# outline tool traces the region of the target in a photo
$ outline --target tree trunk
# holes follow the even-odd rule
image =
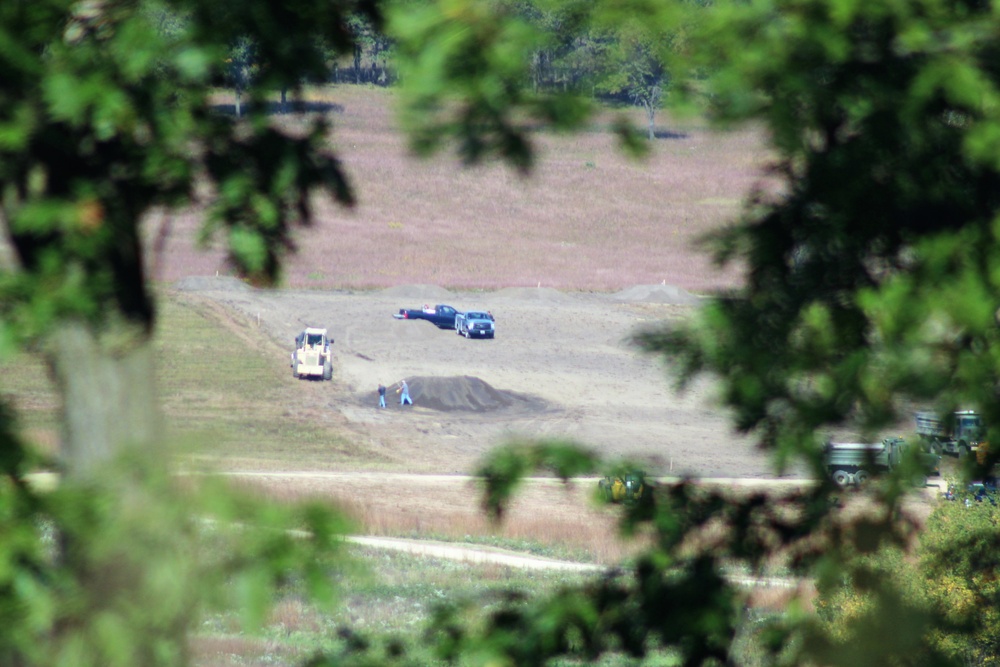
[[[655,139],[655,108],[651,102],[644,103],[647,117],[648,129],[648,139],[651,141]]]
[[[57,335],[49,341],[48,360],[62,400],[62,415],[61,453],[66,474],[71,477],[88,477],[120,455],[133,450],[140,451],[145,458],[159,451],[157,445],[161,435],[161,421],[156,398],[152,351],[148,334],[139,325],[110,324],[100,333],[82,321],[68,321],[61,325]]]
[[[165,469],[162,426],[154,389],[153,352],[147,327],[110,316],[99,330],[81,320],[63,320],[56,335],[47,340],[46,354],[63,403],[61,451],[65,482],[100,488],[100,508],[89,508],[94,527],[111,531],[115,537],[72,529],[57,536],[62,571],[78,583],[70,609],[61,610],[60,624],[53,639],[60,644],[80,643],[94,664],[106,664],[119,645],[131,653],[131,664],[164,667],[188,667],[192,662],[187,648],[195,599],[189,583],[170,580],[158,584],[154,573],[166,569],[183,577],[191,572],[179,543],[189,545],[182,521],[172,525],[160,509],[171,500],[158,494],[155,486],[149,486],[149,473]],[[111,626],[129,637],[116,645],[86,629],[100,627],[100,615],[121,623]],[[157,605],[156,593],[166,591],[180,596],[149,612],[149,605]],[[124,615],[121,610],[135,607],[140,611]],[[124,465],[116,459],[123,456],[130,458]],[[77,638],[82,627],[86,639]]]
[[[242,91],[239,87],[235,87],[235,117],[240,118],[242,114],[241,107],[241,101]]]
[[[287,87],[283,86],[280,92],[280,110],[282,114],[287,113]]]

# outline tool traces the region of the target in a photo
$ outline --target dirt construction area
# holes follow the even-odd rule
[[[695,475],[701,477],[772,478],[766,455],[754,449],[751,439],[732,433],[725,413],[716,405],[709,380],[701,381],[680,394],[673,392],[664,362],[639,350],[629,339],[638,331],[687,318],[698,306],[698,298],[670,285],[638,286],[615,293],[567,293],[545,288],[513,288],[489,292],[450,292],[439,287],[414,285],[362,292],[255,290],[231,278],[183,278],[173,286],[188,297],[213,301],[273,343],[274,353],[289,359],[295,335],[307,326],[327,328],[334,343],[334,381],[295,380],[289,366],[288,383],[314,409],[339,415],[346,427],[382,460],[378,467],[413,473],[468,474],[487,451],[502,443],[521,438],[570,439],[599,452],[604,458],[638,460],[650,475]],[[496,320],[496,339],[467,339],[423,321],[393,319],[397,310],[441,303],[464,309],[491,310]],[[406,379],[414,406],[400,406],[395,384]],[[387,409],[377,408],[378,383],[387,385]]]

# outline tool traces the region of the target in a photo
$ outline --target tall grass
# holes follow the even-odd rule
[[[308,498],[326,500],[343,510],[364,535],[400,537],[417,537],[501,547],[553,558],[610,565],[621,564],[645,544],[642,539],[624,540],[618,533],[619,508],[599,505],[592,496],[597,487],[581,484],[568,492],[549,482],[530,484],[518,494],[501,522],[491,522],[479,507],[480,493],[475,486],[458,478],[453,482],[387,479],[367,474],[356,479],[339,479],[325,483],[318,479],[307,485],[290,485],[279,478],[260,480],[244,480],[239,483],[278,502],[291,502]]]
[[[287,595],[276,604],[262,632],[256,636],[246,636],[237,631],[236,619],[227,615],[216,615],[205,620],[202,634],[193,641],[199,667],[221,667],[233,665],[293,665],[319,650],[338,651],[345,647],[345,631],[383,639],[392,638],[416,649],[415,659],[421,664],[439,664],[429,652],[418,648],[427,622],[437,606],[469,604],[470,613],[484,613],[494,606],[506,590],[541,595],[585,580],[581,574],[530,571],[493,565],[478,565],[358,547],[350,553],[354,566],[348,566],[343,574],[332,573],[341,582],[342,598],[335,609],[320,609],[303,598],[294,584],[288,588]]]
[[[763,168],[768,156],[761,134],[753,129],[718,133],[692,121],[679,122],[663,114],[659,120],[669,137],[652,141],[649,157],[639,162],[622,156],[604,117],[590,131],[569,137],[543,133],[531,135],[539,154],[534,172],[526,179],[499,163],[464,169],[452,152],[421,161],[411,157],[394,118],[394,91],[356,86],[329,86],[309,90],[309,99],[338,105],[331,141],[354,183],[360,204],[350,211],[319,201],[317,226],[298,235],[298,254],[287,264],[286,284],[298,288],[376,288],[407,284],[434,284],[457,289],[496,289],[511,286],[544,286],[567,290],[615,290],[638,284],[671,283],[696,292],[731,286],[741,281],[738,266],[721,271],[695,243],[703,236],[735,220],[749,191],[767,183]],[[158,278],[168,282],[192,273],[208,275],[223,267],[220,251],[197,255],[191,242],[198,212],[176,218]],[[300,120],[285,115],[274,122],[293,126]]]

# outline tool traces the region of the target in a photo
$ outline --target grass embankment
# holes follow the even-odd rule
[[[167,440],[176,444],[185,454],[214,459],[221,468],[229,461],[252,461],[285,469],[312,461],[347,456],[351,444],[327,419],[312,418],[289,404],[284,376],[288,371],[284,352],[269,344],[263,335],[216,313],[197,301],[166,295],[159,300],[159,319],[154,342],[158,387],[167,427]],[[55,453],[58,439],[58,396],[40,355],[20,354],[3,365],[2,393],[15,407],[23,431],[29,440],[48,453]]]
[[[243,467],[284,470],[310,468],[319,460],[328,463],[358,457],[349,439],[339,430],[333,414],[314,398],[297,403],[289,391],[287,350],[281,350],[249,322],[240,322],[206,302],[180,296],[161,298],[160,320],[155,343],[157,351],[157,371],[162,403],[171,438],[181,442],[189,453],[212,460],[220,468]],[[321,388],[320,383],[302,383],[302,390]]]

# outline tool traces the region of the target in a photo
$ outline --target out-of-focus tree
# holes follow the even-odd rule
[[[970,494],[958,494],[957,502],[944,502],[936,506],[920,532],[920,541],[903,547],[887,546],[853,561],[842,577],[820,590],[817,602],[818,613],[830,638],[844,646],[864,646],[872,629],[881,625],[875,618],[892,610],[894,619],[910,621],[900,626],[899,632],[912,632],[921,627],[930,628],[924,641],[944,658],[961,665],[996,665],[998,652],[997,639],[1000,623],[996,602],[999,595],[996,573],[1000,568],[995,546],[1000,535],[997,507],[988,500],[979,502]],[[891,590],[895,609],[888,609],[885,603]]]
[[[754,122],[770,139],[774,164],[737,223],[706,242],[719,261],[735,263],[745,271],[745,287],[709,300],[692,323],[639,337],[646,350],[668,356],[681,386],[705,372],[716,377],[736,429],[754,435],[781,472],[793,463],[805,465],[821,480],[823,430],[846,426],[870,437],[906,418],[913,403],[929,403],[945,414],[957,406],[977,408],[993,429],[1000,421],[1000,331],[998,327],[1000,242],[996,232],[1000,209],[998,18],[989,3],[924,0],[914,3],[743,0],[692,5],[664,2],[596,3],[601,25],[623,24],[636,14],[659,18],[653,27],[684,39],[664,60],[674,78],[673,101],[699,107],[721,125]],[[520,649],[590,657],[612,647],[642,654],[657,645],[679,653],[681,665],[726,660],[723,644],[733,630],[724,599],[733,589],[711,578],[726,561],[756,565],[761,553],[788,553],[791,571],[817,579],[822,588],[885,544],[909,545],[919,522],[903,508],[909,485],[892,477],[868,489],[872,512],[843,513],[825,483],[795,500],[787,513],[768,497],[739,500],[686,488],[661,489],[653,509],[633,512],[633,522],[647,520],[657,545],[639,561],[633,582],[571,593],[547,607],[504,611],[490,633],[456,637],[514,663],[528,658]],[[507,146],[527,147],[524,94],[512,88],[522,64],[499,45],[517,43],[477,3],[454,0],[430,18],[412,22],[400,48],[410,55],[420,43],[422,69],[405,86],[434,121],[421,127],[422,148],[458,136],[469,146],[464,130],[482,130],[475,148],[499,133]],[[954,656],[929,639],[937,629],[968,637],[969,627],[949,626],[940,614],[912,606],[893,581],[855,580],[876,594],[851,635],[831,636],[812,621],[794,616],[770,629],[767,640],[781,662],[837,665],[956,664]],[[669,618],[679,600],[702,622],[681,640],[662,633],[652,618]],[[506,489],[524,468],[505,459],[486,469],[494,489]],[[715,521],[731,526],[707,551],[686,551],[699,543],[699,530]],[[661,595],[663,582],[685,582],[702,595]],[[465,58],[455,44],[485,43],[487,56]],[[979,472],[986,472],[1000,454],[991,449]],[[531,53],[530,43],[522,39],[517,52]],[[511,636],[509,646],[490,639]]]
[[[730,298],[715,300],[694,329],[646,338],[649,347],[676,355],[686,378],[704,370],[719,375],[738,429],[755,433],[781,464],[810,451],[818,427],[847,422],[874,430],[906,417],[908,401],[939,403],[943,413],[956,404],[980,408],[989,425],[998,423],[996,347],[998,290],[992,258],[998,250],[994,229],[1000,196],[995,155],[997,74],[992,58],[999,44],[987,35],[996,18],[980,3],[921,2],[907,9],[883,3],[850,6],[817,0],[801,4],[721,3],[710,12],[688,53],[709,76],[687,87],[687,92],[709,100],[708,111],[718,122],[733,123],[753,119],[764,125],[775,152],[772,186],[760,189],[739,225],[718,234],[711,245],[720,260],[738,262],[746,269],[747,287]]]
[[[212,91],[225,80],[225,61],[236,38],[253,35],[258,58],[269,66],[246,85],[250,101],[260,101],[267,92],[325,71],[316,36],[344,51],[353,43],[342,22],[346,11],[376,13],[371,6],[256,2],[235,3],[44,0],[0,5],[0,70],[0,220],[9,254],[0,272],[0,350],[23,344],[46,360],[59,393],[63,429],[57,466],[64,479],[57,492],[39,495],[24,479],[38,459],[19,438],[9,411],[0,411],[0,585],[4,622],[0,634],[0,662],[6,664],[145,665],[186,663],[186,630],[198,620],[192,609],[221,590],[209,583],[235,583],[250,618],[259,620],[265,599],[293,568],[308,573],[318,592],[329,588],[319,574],[336,523],[327,511],[257,512],[249,503],[207,495],[201,504],[163,480],[162,440],[150,345],[156,311],[146,273],[143,219],[153,210],[189,205],[208,193],[203,235],[224,238],[233,266],[259,285],[275,283],[295,226],[311,223],[310,197],[322,190],[347,205],[354,199],[337,159],[328,151],[328,127],[322,119],[291,137],[268,124],[263,104],[251,104],[245,124],[214,113]],[[248,531],[245,549],[202,552],[200,515],[270,528]],[[314,539],[299,542],[281,532],[292,525],[308,526]],[[137,463],[123,470],[123,458]]]
[[[261,66],[256,54],[256,45],[252,38],[244,35],[237,38],[230,51],[230,55],[227,59],[227,78],[234,91],[235,109],[235,117],[242,117],[242,98],[244,91],[251,87],[253,80],[257,75]]]
[[[17,265],[2,277],[4,339],[35,340],[50,363],[62,393],[66,424],[63,457],[70,472],[83,472],[130,443],[141,445],[157,438],[147,345],[155,314],[145,275],[140,222],[153,208],[183,205],[195,200],[204,183],[215,190],[205,220],[204,235],[225,235],[233,264],[258,283],[271,283],[279,277],[279,256],[290,247],[293,225],[310,223],[309,193],[323,188],[348,205],[353,195],[335,157],[328,152],[325,122],[317,118],[309,131],[292,138],[268,125],[263,105],[252,105],[249,124],[239,127],[212,112],[212,85],[224,80],[228,47],[243,35],[254,34],[257,54],[269,67],[249,83],[249,98],[260,98],[281,85],[297,86],[301,75],[323,71],[323,57],[311,39],[287,40],[284,29],[310,36],[321,30],[329,41],[349,49],[350,37],[342,28],[340,10],[246,5],[243,12],[195,3],[177,3],[171,8],[188,19],[173,31],[162,30],[152,11],[138,11],[135,3],[48,1],[25,7],[3,9],[0,18],[19,46],[6,52],[0,120],[6,140],[0,146],[0,180],[5,188],[0,210]]]
[[[599,80],[596,87],[599,92],[614,96],[625,96],[631,102],[643,109],[646,117],[648,139],[655,140],[655,117],[662,104],[670,79],[660,51],[665,48],[666,37],[651,35],[647,26],[630,21],[618,29],[607,52],[607,61],[603,69],[604,74]]]
[[[263,95],[325,71],[319,37],[351,54],[348,11],[378,16],[372,7],[255,0],[236,4],[182,0],[170,4],[190,22],[175,35],[158,30],[133,1],[0,3],[0,25],[10,41],[0,52],[0,209],[17,265],[0,275],[3,342],[33,342],[50,363],[64,402],[62,461],[69,483],[47,498],[23,483],[30,456],[2,418],[5,530],[0,578],[13,625],[2,648],[11,663],[184,664],[183,636],[197,590],[169,597],[177,576],[188,582],[190,561],[151,558],[173,552],[157,526],[179,525],[184,536],[198,532],[188,513],[146,502],[159,497],[154,475],[121,475],[106,483],[100,472],[123,452],[148,460],[158,441],[148,342],[155,312],[143,269],[140,221],[154,207],[184,205],[209,184],[212,196],[204,234],[225,234],[234,264],[257,283],[274,283],[294,224],[309,222],[310,193],[323,188],[345,203],[353,198],[320,119],[306,132],[287,137],[266,122]],[[999,422],[998,237],[1000,110],[996,64],[1000,21],[987,3],[928,0],[912,3],[799,0],[718,2],[689,18],[684,4],[649,0],[595,4],[599,26],[624,25],[639,13],[665,35],[685,29],[685,43],[665,60],[679,101],[700,103],[721,122],[755,121],[771,138],[776,167],[739,224],[714,239],[716,255],[746,269],[746,287],[707,304],[691,325],[640,337],[647,350],[668,354],[684,382],[705,371],[718,377],[736,428],[755,434],[780,470],[802,461],[822,477],[819,431],[845,423],[873,433],[899,416],[903,399],[976,406],[991,425]],[[733,495],[687,482],[663,487],[626,511],[624,529],[647,538],[649,546],[625,571],[540,601],[511,600],[477,626],[443,610],[432,635],[442,660],[538,666],[564,656],[589,661],[614,652],[642,658],[656,651],[683,665],[730,664],[742,601],[726,569],[759,570],[779,557],[792,574],[815,578],[822,589],[886,544],[909,545],[919,523],[905,512],[906,480],[891,477],[868,490],[869,512],[842,513],[827,482],[778,498],[764,491]],[[474,0],[442,0],[403,6],[390,22],[400,59],[404,121],[421,153],[452,143],[469,162],[501,156],[527,173],[532,164],[532,134],[540,127],[581,129],[592,107],[577,96],[542,94],[530,86],[531,57],[546,37],[502,5]],[[851,632],[835,635],[805,615],[790,614],[769,628],[761,640],[776,662],[832,665],[956,664],[934,631],[968,635],[977,628],[943,625],[940,613],[910,604],[893,581],[860,577],[857,582],[876,594]],[[314,556],[327,548],[337,524],[315,508],[293,517],[214,500],[215,514],[224,519],[267,521],[253,549],[216,571],[238,578],[252,613],[293,564],[320,590],[325,580]],[[597,460],[573,447],[552,444],[498,451],[483,466],[490,509],[499,514],[520,476],[540,467],[568,477],[598,469]],[[211,89],[222,80],[228,47],[241,35],[252,35],[265,68],[249,85],[248,121],[237,125],[211,112]],[[305,524],[313,536],[302,550],[280,529]],[[162,613],[134,615],[144,600],[169,601]]]

